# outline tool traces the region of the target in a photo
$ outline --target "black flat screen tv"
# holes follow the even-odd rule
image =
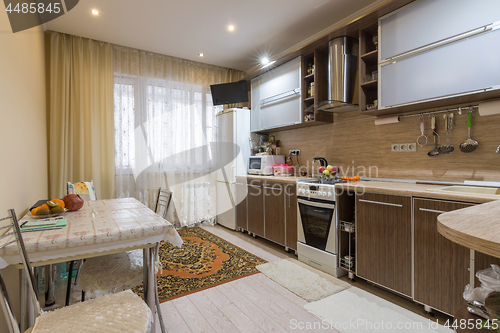
[[[214,106],[217,105],[248,102],[248,96],[247,83],[245,79],[241,81],[214,85],[210,85],[212,98]]]

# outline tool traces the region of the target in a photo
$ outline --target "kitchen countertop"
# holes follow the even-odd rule
[[[352,182],[339,184],[335,184],[336,188],[352,190],[358,193],[368,192],[373,193],[388,194],[426,198],[455,201],[478,203],[484,203],[499,200],[493,197],[487,196],[470,194],[450,193],[428,191],[434,189],[440,189],[447,186],[443,185],[434,185],[418,184],[403,182],[371,181],[362,181],[358,182]]]
[[[486,203],[500,199],[494,197],[481,195],[456,193],[436,192],[431,190],[439,190],[447,185],[436,185],[418,184],[406,182],[380,181],[371,181],[363,181],[335,184],[336,188],[347,189],[360,193],[366,192],[373,193],[388,194],[408,196],[434,199],[476,203]],[[295,183],[301,180],[311,180],[311,177],[280,176],[282,177],[253,175],[235,176],[239,178],[251,179],[265,181],[271,181],[289,183]]]
[[[438,220],[437,229],[440,234],[452,241],[463,246],[500,258],[500,200],[467,208],[445,213],[438,216]]]
[[[310,177],[305,177],[285,176],[276,177],[274,176],[270,176],[250,175],[246,175],[244,176],[236,176],[236,178],[243,178],[257,180],[267,181],[271,181],[287,183],[295,183],[300,180],[309,180],[313,179]]]

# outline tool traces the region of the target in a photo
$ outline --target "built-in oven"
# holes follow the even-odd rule
[[[300,241],[314,248],[334,254],[336,253],[335,211],[335,203],[323,200],[302,198],[298,198],[299,219],[298,223],[301,228],[302,233],[299,238]]]
[[[314,183],[301,183],[299,182],[297,186],[298,232],[298,240],[297,249],[298,259],[311,266],[338,277],[338,276],[345,275],[345,271],[338,267],[337,252],[337,228],[335,208],[335,193],[333,185],[325,185]]]

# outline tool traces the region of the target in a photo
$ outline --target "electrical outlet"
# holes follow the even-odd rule
[[[391,152],[416,152],[417,150],[417,144],[415,143],[394,143],[392,144],[391,145]]]
[[[289,150],[289,155],[292,156],[300,156],[300,150]]]
[[[408,145],[407,143],[408,147],[407,151],[410,152],[416,152],[417,150],[417,144],[415,143],[408,143]]]

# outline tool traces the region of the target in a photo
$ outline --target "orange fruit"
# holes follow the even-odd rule
[[[41,209],[46,209],[50,210],[50,207],[46,204],[44,204],[36,208]]]
[[[31,212],[32,215],[35,216],[37,211],[38,211],[39,207],[36,207],[32,209]]]
[[[52,199],[54,200],[50,200],[55,203],[56,203],[64,209],[65,207],[64,201],[60,199]]]

